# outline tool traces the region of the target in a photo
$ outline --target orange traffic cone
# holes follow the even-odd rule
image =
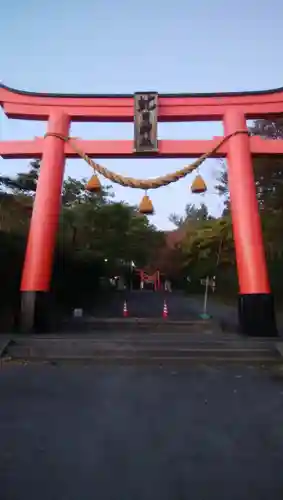
[[[123,312],[123,317],[128,317],[128,313],[127,304],[126,300],[124,301]]]
[[[164,317],[162,318],[167,318],[168,316],[168,312],[166,300],[164,300],[163,312],[162,316]]]

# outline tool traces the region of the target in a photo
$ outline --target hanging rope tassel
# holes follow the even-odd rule
[[[151,200],[147,194],[147,192],[143,197],[139,206],[139,212],[146,215],[150,215],[154,214],[154,208]]]
[[[195,178],[191,186],[191,189],[192,193],[199,194],[203,193],[207,191],[207,187],[205,182],[201,175],[198,174]]]
[[[99,179],[97,175],[95,173],[88,182],[85,187],[86,190],[90,192],[100,192],[101,190],[101,184]]]

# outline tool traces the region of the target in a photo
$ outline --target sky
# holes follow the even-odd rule
[[[177,0],[173,1],[156,0],[135,2],[131,0],[50,0],[43,2],[36,0],[0,0],[0,80],[6,85],[20,89],[41,92],[86,93],[129,93],[151,90],[161,93],[261,90],[283,86],[282,52],[283,42],[283,0],[274,0],[270,3],[257,0],[197,0]],[[167,217],[173,212],[183,215],[186,203],[206,203],[212,215],[220,215],[222,204],[214,188],[221,167],[219,160],[209,160],[199,169],[208,185],[208,193],[201,196],[191,194],[190,187],[194,174],[177,183],[150,193],[156,212],[151,221],[163,230],[173,228]],[[189,163],[189,159],[126,159],[99,159],[100,163],[117,172],[135,177],[155,177],[175,170]],[[208,139],[223,133],[222,123],[189,123],[175,124],[163,123],[158,126],[158,139]],[[71,135],[87,139],[133,139],[133,124],[77,124],[72,124]],[[28,139],[45,134],[46,123],[10,120],[0,111],[0,140]],[[90,167],[81,160],[69,160],[66,165],[65,175],[77,178],[91,177]],[[11,175],[27,170],[28,160],[4,160],[0,158],[0,173]],[[114,185],[115,199],[137,204],[143,195],[141,191]]]

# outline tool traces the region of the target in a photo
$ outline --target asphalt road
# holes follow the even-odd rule
[[[3,366],[0,373],[0,496],[1,500],[140,500],[271,500],[283,499],[283,377],[274,378],[269,371],[250,367],[194,367],[174,370],[163,367],[96,367],[92,365],[27,365],[11,363]]]
[[[187,320],[196,319],[202,310],[202,298],[199,300],[191,300],[190,297],[180,292],[169,293],[161,292],[154,292],[145,290],[143,291],[135,291],[131,292],[127,291],[110,294],[107,297],[101,296],[101,301],[97,300],[88,305],[88,313],[97,317],[122,317],[124,302],[126,299],[129,316],[133,317],[148,318],[161,318],[164,304],[164,300],[166,300],[169,315],[171,319]]]

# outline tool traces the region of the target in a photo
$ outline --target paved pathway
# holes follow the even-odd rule
[[[169,319],[176,320],[193,320],[198,319],[203,309],[203,296],[199,295],[191,295],[180,292],[167,293],[161,292],[156,293],[149,291],[136,291],[132,292],[122,292],[109,295],[106,301],[103,296],[100,304],[98,301],[89,307],[86,313],[97,318],[101,317],[114,318],[123,317],[123,310],[124,300],[128,301],[127,302],[129,317],[150,318],[162,318],[162,312],[165,299],[167,303]],[[238,318],[237,303],[225,304],[221,300],[210,293],[208,299],[207,311],[212,317],[216,321],[226,325],[230,329],[236,331],[238,327]],[[279,330],[283,333],[283,313],[277,311],[277,322]]]
[[[133,292],[117,292],[110,295],[105,299],[103,296],[101,302],[96,302],[89,308],[89,312],[95,316],[106,317],[121,317],[123,314],[123,308],[124,300],[126,300],[130,317],[162,317],[162,312],[165,299],[167,303],[169,316],[175,319],[196,319],[202,311],[203,307],[203,296],[194,296],[178,292],[169,293],[146,291],[135,291]],[[208,310],[217,317],[230,317],[236,321],[237,319],[237,311],[236,306],[228,306],[217,301],[210,294],[208,302]]]
[[[270,373],[250,367],[230,368],[205,367],[181,369],[155,368],[72,366],[42,364],[24,365],[9,364],[2,367],[0,379],[0,478],[1,500],[91,500],[95,498],[102,500],[282,500],[283,484],[282,466],[283,456],[283,378],[273,378]]]
[[[161,318],[165,299],[167,303],[169,317],[173,319],[195,319],[197,316],[195,308],[190,308],[190,302],[189,297],[179,292],[173,293],[155,292],[143,290],[145,291],[121,292],[117,292],[109,295],[105,301],[104,296],[100,302],[96,302],[89,309],[89,313],[97,317],[122,317],[124,301],[126,300],[129,314],[131,317],[150,318]]]

